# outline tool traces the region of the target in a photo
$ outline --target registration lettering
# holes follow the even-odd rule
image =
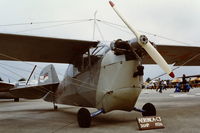
[[[149,123],[145,123],[147,124],[141,124],[141,128],[148,128],[150,126]]]
[[[160,128],[164,128],[164,126],[162,122],[162,120],[160,116],[149,116],[147,117],[137,118],[138,125],[140,130],[156,129]]]

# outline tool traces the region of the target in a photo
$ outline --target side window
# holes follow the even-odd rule
[[[89,55],[87,51],[85,54],[84,54],[78,57],[74,60],[73,64],[69,64],[69,65],[65,74],[65,76],[74,77],[81,72],[87,71],[89,67],[89,63],[92,66],[96,64],[104,55],[105,54],[109,51],[110,48],[107,46],[99,46],[101,47],[94,48],[92,49],[91,47],[90,52],[90,57],[87,55]]]

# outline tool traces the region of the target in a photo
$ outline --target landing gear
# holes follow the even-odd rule
[[[56,105],[54,105],[54,110],[57,110],[58,108],[58,106]]]
[[[151,103],[147,103],[141,108],[143,109],[139,109],[135,107],[133,109],[134,111],[141,112],[143,116],[155,116],[156,114],[156,110],[155,106]]]
[[[57,104],[56,106],[56,100],[55,95],[54,93],[52,102],[53,104],[54,110],[57,110],[58,108]]]
[[[104,112],[104,111],[105,110],[101,109],[95,112],[91,113],[90,113],[88,109],[84,108],[81,108],[78,112],[77,118],[79,126],[85,128],[86,128],[90,127],[92,118]]]
[[[57,110],[58,108],[58,107],[55,103],[54,101],[53,104],[54,110]]]
[[[85,109],[86,108],[81,108],[78,112],[77,118],[79,126],[85,128],[86,128],[90,127],[91,123],[91,118],[89,110]]]
[[[19,102],[19,98],[14,98],[14,102]]]
[[[145,116],[155,116],[156,114],[156,110],[155,106],[151,103],[147,103],[143,106],[142,110],[144,110],[144,112],[142,112],[142,115]]]

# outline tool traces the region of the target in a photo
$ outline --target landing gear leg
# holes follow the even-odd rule
[[[141,112],[143,116],[155,116],[156,114],[156,110],[155,106],[151,103],[147,103],[141,108],[143,109],[139,109],[135,107],[133,109],[134,111]]]
[[[101,109],[95,112],[91,113],[90,113],[88,109],[84,108],[81,108],[78,112],[77,118],[79,126],[85,128],[86,128],[90,127],[92,118],[104,112],[104,111],[105,110]]]
[[[58,109],[58,105],[57,107],[55,100],[56,102],[55,93],[53,96],[53,104],[54,110],[57,110]]]
[[[14,102],[19,102],[19,98],[14,98]]]
[[[53,104],[54,110],[57,110],[58,108],[58,107],[55,103],[54,101]]]

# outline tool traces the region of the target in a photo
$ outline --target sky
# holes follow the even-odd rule
[[[125,26],[115,13],[108,3],[108,0],[33,0],[19,0],[15,1],[11,0],[0,0],[0,33],[9,33],[31,35],[72,39],[89,40],[97,40],[112,41],[120,38],[127,40],[135,37],[128,29],[117,25]],[[157,44],[182,45],[200,46],[200,1],[198,0],[120,0],[113,0],[118,9],[133,27],[149,37],[149,39]],[[0,75],[5,81],[9,79],[12,81],[21,77],[20,76],[4,69],[2,66],[6,67],[23,76],[28,77],[30,73],[22,71],[6,66],[5,64],[21,68],[30,71],[34,66],[34,64],[38,64],[37,73],[47,64],[37,63],[32,63],[32,64],[23,62],[12,62],[0,61]],[[163,73],[163,72],[157,65],[145,65],[145,71],[144,80],[148,77],[153,78]],[[174,72],[178,77],[184,73],[188,75],[200,73],[199,67],[181,67]],[[60,79],[61,79],[67,66],[66,64],[55,64],[57,72],[61,73]],[[89,20],[94,18],[94,14],[97,10],[96,18],[102,21],[97,21],[94,37],[93,38],[94,27],[94,21]],[[165,76],[162,78],[170,78]],[[163,39],[168,38],[170,39]]]

